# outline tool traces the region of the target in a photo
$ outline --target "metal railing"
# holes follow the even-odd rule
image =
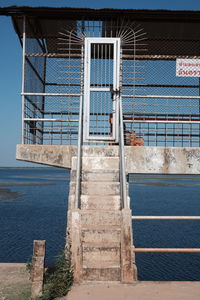
[[[81,185],[81,169],[82,155],[82,151],[83,133],[83,94],[80,97],[80,102],[79,119],[78,136],[77,153],[76,178],[75,200],[75,207],[76,209],[80,208],[80,203]],[[83,63],[83,44],[81,52],[82,54],[81,66],[82,70],[84,68]],[[83,92],[83,78],[81,75],[81,86],[82,94]]]
[[[48,39],[48,44],[44,38],[38,39],[34,26],[32,26],[28,17],[24,18],[23,43],[23,57],[22,80],[22,143],[29,144],[35,144],[78,145],[78,138],[80,110],[80,99],[82,96],[82,84],[81,79],[83,74],[82,59],[83,55],[82,50],[83,43],[82,36],[77,37],[73,32],[71,27],[70,31],[58,32],[54,39]],[[79,57],[76,59],[73,55],[78,51]],[[51,52],[56,52],[55,55],[51,55]],[[32,34],[25,34],[28,32]]]
[[[66,29],[60,28],[55,36],[49,36],[39,39],[37,31],[27,15],[23,22],[23,38],[22,89],[22,143],[33,144],[47,144],[78,145],[78,133],[81,90],[81,78],[85,71],[81,66],[83,37],[120,38],[121,48],[121,65],[120,84],[123,112],[124,130],[141,139],[141,143],[145,146],[194,147],[200,147],[200,82],[198,77],[176,77],[176,59],[181,57],[188,58],[187,51],[194,49],[191,53],[197,51],[197,45],[196,41],[191,40],[187,47],[184,40],[176,40],[162,39],[157,45],[158,49],[150,49],[156,45],[145,41],[148,35],[139,27],[131,22],[119,22],[115,20],[93,21],[83,20],[66,23]],[[94,83],[91,81],[91,91],[93,92],[101,86],[101,97],[103,112],[94,112],[89,116],[92,126],[91,130],[97,136],[104,130],[110,140],[109,114],[112,114],[112,100],[106,88],[112,83],[112,75],[106,67],[104,76]],[[112,58],[111,51],[107,50],[107,45],[100,47],[95,44],[91,54],[97,58],[97,65],[101,56],[106,64],[105,54],[110,52],[110,58]],[[95,96],[93,101],[98,108],[99,98]],[[107,124],[107,131],[99,127],[104,123]],[[55,24],[58,29],[60,20],[54,20]],[[167,53],[173,44],[173,52]],[[103,91],[102,83],[106,84]],[[94,129],[98,123],[98,130]]]
[[[120,187],[121,199],[121,204],[122,208],[128,208],[127,189],[126,177],[125,162],[124,143],[124,135],[123,120],[122,103],[120,98],[119,105],[119,124],[120,128],[119,129],[119,149],[120,167]]]
[[[132,250],[133,252],[138,253],[144,253],[153,252],[170,253],[200,253],[200,248],[134,248],[133,246]]]
[[[138,248],[132,247],[132,252],[139,253],[147,253],[151,252],[160,253],[200,253],[200,248]],[[132,216],[132,220],[200,220],[200,216]]]

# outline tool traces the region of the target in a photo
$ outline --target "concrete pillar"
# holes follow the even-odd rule
[[[73,272],[74,282],[80,282],[82,278],[82,254],[81,235],[81,213],[80,209],[76,209],[69,211],[68,223],[70,228],[69,227],[69,232],[70,236],[69,237],[69,241],[71,245],[71,259],[73,268]]]
[[[45,248],[45,240],[34,240],[33,256],[32,261],[32,285],[31,296],[33,299],[38,296],[41,296],[42,294],[43,287],[44,269]]]
[[[129,209],[122,209],[121,234],[121,282],[124,283],[132,283],[132,282],[137,280],[137,269],[135,263],[135,259],[132,250],[133,244],[132,231],[131,214],[131,210]]]

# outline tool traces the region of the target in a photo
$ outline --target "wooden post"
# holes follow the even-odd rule
[[[32,264],[32,287],[31,294],[32,298],[43,295],[42,294],[43,286],[44,271],[44,267],[45,249],[45,245],[46,241],[44,240],[34,240]]]

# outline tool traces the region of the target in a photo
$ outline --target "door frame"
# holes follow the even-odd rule
[[[100,141],[105,142],[107,141],[118,142],[119,130],[119,102],[120,94],[119,96],[120,84],[120,38],[110,38],[86,37],[85,40],[84,63],[84,106],[83,129],[83,142],[92,141]],[[113,113],[112,136],[95,136],[90,134],[90,92],[110,92],[112,93],[113,107]],[[91,77],[90,67],[91,65],[91,44],[113,44],[113,87],[112,91],[111,91],[110,87],[90,87]]]

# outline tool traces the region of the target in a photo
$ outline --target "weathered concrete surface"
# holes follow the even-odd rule
[[[45,245],[46,241],[44,240],[34,240],[34,245],[32,263],[32,272],[31,276],[32,282],[31,294],[32,298],[43,295],[42,294],[43,287],[44,271],[44,267],[45,249]]]
[[[111,169],[112,170],[119,170],[119,158],[117,157],[109,157],[105,156],[105,157],[100,156],[100,157],[95,156],[91,157],[84,157],[83,155],[82,162],[82,168],[84,171],[88,171],[93,170],[99,171],[103,170],[108,171]],[[75,170],[76,170],[76,161],[77,161],[76,157],[73,157],[72,160],[72,169]]]
[[[109,210],[119,210],[120,208],[120,196],[118,195],[97,196],[95,195],[96,196],[89,195],[91,196],[86,195],[82,195],[81,198],[81,207],[82,209],[95,210],[104,210],[102,209]]]
[[[97,182],[91,181],[92,182],[86,181],[88,182],[82,182],[81,186],[82,194],[87,195],[102,195],[100,196],[106,195],[119,195],[120,191],[120,186],[119,182],[101,182],[95,181]],[[75,193],[75,183],[70,183],[71,186],[70,187],[73,193]]]
[[[71,168],[71,164],[72,156],[74,156],[76,152],[76,147],[74,146],[69,146],[47,145],[17,145],[16,152],[16,159],[19,160],[41,164],[58,167],[67,168]]]
[[[87,210],[83,211],[82,209],[82,227],[85,228],[91,228],[91,230],[93,226],[97,227],[98,226],[99,228],[109,226],[108,229],[111,227],[113,228],[117,227],[121,225],[121,211],[111,211],[113,210],[108,211],[104,209],[103,211],[93,211]]]
[[[133,242],[132,235],[133,237],[132,230],[132,219],[131,221],[132,214],[130,209],[122,209],[121,211],[122,215],[121,230],[121,282],[124,283],[132,283],[132,282],[137,280],[137,270],[135,262],[135,256],[133,256],[132,250]]]
[[[82,256],[81,237],[81,210],[79,209],[68,210],[68,228],[69,236],[71,247],[70,252],[71,250],[71,256],[73,268],[73,274],[74,282],[80,282],[82,278]]]
[[[41,164],[58,167],[67,168],[71,168],[72,164],[72,157],[75,157],[77,152],[77,146],[59,145],[25,145],[19,144],[16,148],[16,159],[19,160],[36,163]],[[109,146],[105,147],[99,146],[83,146],[82,152],[84,156],[95,157],[93,156],[100,157],[112,157],[118,155],[118,146]]]
[[[76,281],[114,281],[133,282],[137,276],[133,267],[132,242],[132,236],[131,215],[130,210],[125,214],[121,211],[120,195],[119,162],[118,147],[84,147],[82,161],[81,192],[79,217],[80,231],[76,232],[76,220],[70,217],[68,221],[68,228],[71,244],[73,263],[76,276]],[[72,157],[72,167],[70,179],[69,208],[71,212],[69,215],[77,211],[74,204],[75,196],[76,164],[76,156]],[[125,221],[127,216],[129,220]]]
[[[189,148],[167,147],[125,146],[126,168],[126,173],[137,173],[170,174],[200,174],[200,148]],[[39,145],[17,145],[16,158],[20,160],[64,168],[76,168],[76,146]],[[110,169],[117,170],[118,166],[118,162],[116,158],[118,154],[118,146],[83,146],[83,166],[86,172],[96,168],[98,172],[103,169],[108,170]]]
[[[113,283],[93,283],[78,285],[74,285],[67,296],[61,299],[64,300],[75,300],[79,299],[84,300],[121,300],[179,300],[200,300],[200,293],[199,282],[137,282],[133,284],[127,284]]]
[[[125,147],[126,165],[126,173],[141,173],[178,174],[200,174],[200,148],[189,148],[167,147]]]

